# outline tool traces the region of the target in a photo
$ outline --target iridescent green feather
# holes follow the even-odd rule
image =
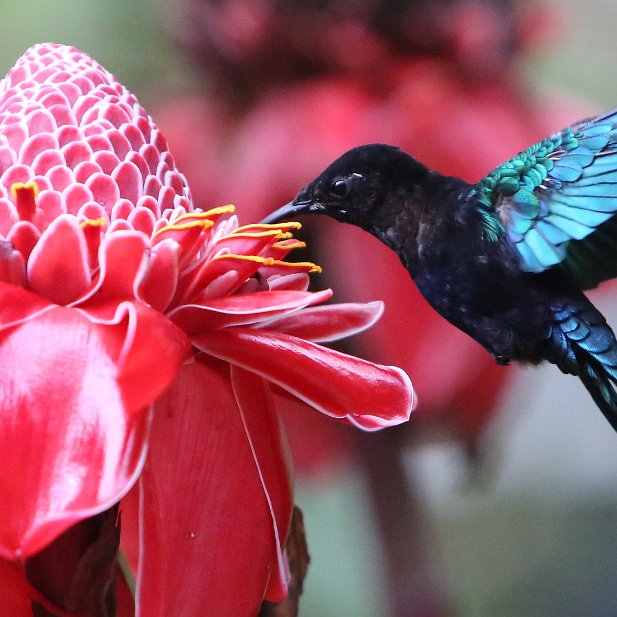
[[[488,240],[495,241],[506,231],[506,225],[499,215],[496,206],[500,199],[509,198],[518,203],[533,217],[539,212],[540,203],[533,191],[542,185],[548,174],[554,167],[554,161],[550,157],[553,153],[572,150],[578,146],[578,141],[571,129],[553,135],[521,152],[511,159],[497,167],[476,185],[475,193],[479,207],[479,212],[485,226],[485,235]]]
[[[487,241],[497,241],[505,238],[513,244],[519,254],[521,269],[530,272],[540,272],[558,265],[582,288],[594,287],[600,281],[617,275],[617,225],[613,220],[617,207],[617,110],[580,123],[553,135],[532,146],[498,167],[477,184],[472,194],[484,228],[484,236]]]

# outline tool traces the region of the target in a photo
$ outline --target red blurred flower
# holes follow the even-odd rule
[[[141,478],[122,512],[128,529],[139,532],[125,539],[130,563],[136,568],[138,613],[149,615],[255,615],[264,596],[277,602],[286,594],[286,567],[283,551],[293,503],[284,443],[271,400],[268,382],[327,414],[371,430],[407,420],[414,401],[409,378],[399,369],[372,364],[318,345],[369,327],[382,313],[381,303],[314,306],[332,296],[330,291],[308,292],[308,273],[319,269],[314,264],[285,262],[288,252],[302,244],[290,237],[297,224],[239,226],[231,205],[204,212],[195,210],[183,175],[178,172],[162,136],[136,98],[95,62],[73,48],[48,44],[30,48],[0,85],[0,449],[4,467],[0,479],[0,557],[18,564],[41,550],[72,525],[111,507]]]

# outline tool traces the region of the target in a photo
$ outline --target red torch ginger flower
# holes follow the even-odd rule
[[[163,137],[136,98],[91,58],[71,47],[47,44],[30,48],[0,85],[0,452],[3,464],[0,476],[0,558],[18,564],[38,552],[75,523],[107,509],[136,487],[122,514],[129,530],[139,528],[139,554],[128,556],[136,570],[138,615],[255,615],[264,597],[277,601],[286,595],[286,566],[283,550],[293,504],[287,459],[268,384],[273,384],[322,412],[370,430],[406,421],[413,406],[413,392],[407,376],[397,368],[376,365],[318,345],[369,327],[381,315],[381,303],[315,306],[331,297],[331,291],[308,292],[308,274],[318,269],[314,264],[285,262],[288,252],[302,244],[291,237],[297,224],[239,226],[231,205],[200,212],[194,208],[184,176],[177,170]]]

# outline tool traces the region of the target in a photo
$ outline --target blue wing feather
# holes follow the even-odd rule
[[[476,185],[474,192],[483,218],[491,232],[486,235],[491,240],[496,240],[504,234],[517,250],[522,271],[538,273],[555,266],[561,267],[583,289],[595,286],[601,281],[617,275],[617,217],[613,218],[617,212],[617,109],[602,115],[576,124],[541,141],[497,168]]]

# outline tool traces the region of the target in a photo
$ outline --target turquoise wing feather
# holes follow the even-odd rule
[[[617,276],[617,159],[617,109],[605,114],[580,122],[539,142],[498,167],[476,185],[474,191],[483,221],[486,238],[497,241],[505,235],[517,250],[522,270],[537,273],[556,266],[564,270],[581,289],[595,287],[600,281]]]

